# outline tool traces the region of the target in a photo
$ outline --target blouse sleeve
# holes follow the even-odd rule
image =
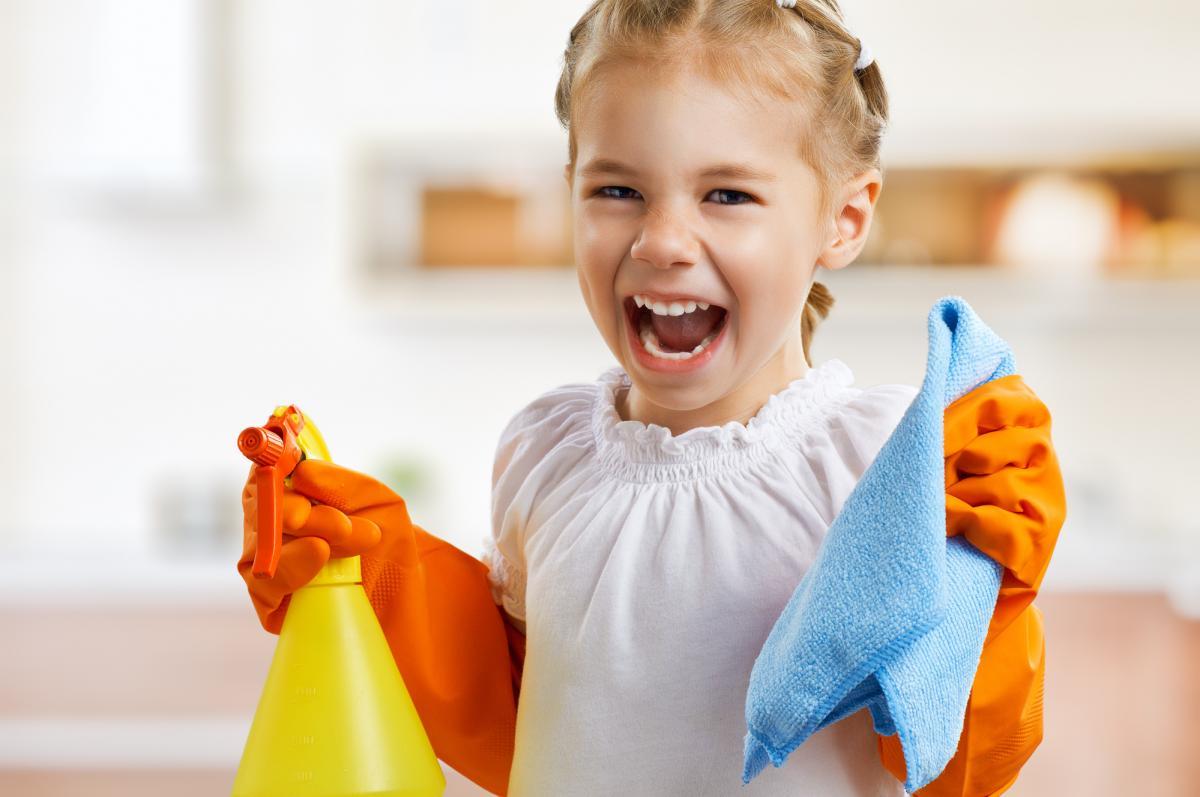
[[[528,407],[512,417],[502,432],[495,452],[492,479],[492,533],[483,539],[484,561],[489,569],[488,577],[494,601],[515,619],[524,620],[525,567],[521,524],[516,512],[509,511],[524,474],[517,472],[528,470],[522,466],[528,445],[524,434],[531,420]]]
[[[492,533],[483,540],[483,560],[490,570],[488,576],[494,600],[513,618],[524,622],[526,616],[525,597],[526,573],[525,545],[530,514],[544,481],[539,468],[554,448],[586,419],[592,396],[591,386],[586,383],[574,383],[555,388],[539,396],[513,416],[502,431],[495,452],[492,479]]]

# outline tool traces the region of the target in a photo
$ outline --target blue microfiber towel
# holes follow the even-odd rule
[[[1003,567],[959,536],[946,538],[946,519],[943,418],[946,406],[983,383],[1016,373],[1010,346],[983,323],[962,297],[948,295],[936,301],[928,317],[929,349],[923,386],[833,521],[817,557],[779,617],[755,661],[747,692],[744,783],[748,783],[771,762],[777,767],[814,732],[867,706],[879,735],[899,734],[907,772],[905,788],[910,794],[936,778],[956,752],[968,698],[999,592]]]

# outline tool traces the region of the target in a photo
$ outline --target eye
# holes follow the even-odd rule
[[[739,191],[724,189],[715,189],[713,193],[718,193],[728,195],[732,195],[736,197],[744,197],[745,201],[734,202],[730,203],[718,203],[721,204],[733,204],[735,205],[746,204],[755,200],[751,195]]]
[[[726,189],[715,189],[710,194],[721,194],[744,198],[744,201],[728,202],[718,202],[718,204],[725,205],[737,205],[746,204],[755,200],[751,195],[739,191]],[[605,186],[598,189],[596,193],[602,197],[616,199],[620,199],[625,197],[612,195],[604,192],[609,191],[630,191],[636,194],[637,192],[627,187],[619,186]]]
[[[597,194],[603,197],[615,199],[620,199],[620,196],[614,196],[604,193],[608,191],[634,191],[626,187],[618,186],[604,186],[597,190]]]

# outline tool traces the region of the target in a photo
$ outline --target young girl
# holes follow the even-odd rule
[[[845,25],[833,0],[596,0],[571,31],[555,111],[569,134],[565,177],[571,189],[578,277],[587,309],[618,363],[593,382],[567,384],[539,395],[513,416],[500,436],[494,466],[493,525],[482,563],[410,522],[402,499],[372,478],[323,462],[301,462],[285,502],[286,541],[276,578],[259,582],[247,573],[254,553],[253,478],[246,484],[246,549],[239,565],[264,627],[278,634],[291,592],[311,579],[328,557],[363,553],[364,585],[439,757],[490,791],[515,795],[905,795],[901,782],[885,765],[866,709],[816,733],[783,764],[742,786],[746,691],[752,665],[775,620],[815,557],[827,529],[918,391],[910,385],[856,386],[850,367],[836,357],[814,365],[809,355],[814,329],[834,303],[816,273],[848,267],[865,245],[882,183],[879,152],[888,106],[880,69]]]

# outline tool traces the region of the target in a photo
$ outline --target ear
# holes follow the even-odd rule
[[[882,187],[882,175],[878,169],[872,168],[846,183],[839,194],[835,208],[832,238],[818,256],[818,264],[832,270],[843,268],[853,262],[865,245],[873,217],[876,202]]]
[[[563,174],[569,189],[573,190],[573,172],[571,163],[564,164]]]

